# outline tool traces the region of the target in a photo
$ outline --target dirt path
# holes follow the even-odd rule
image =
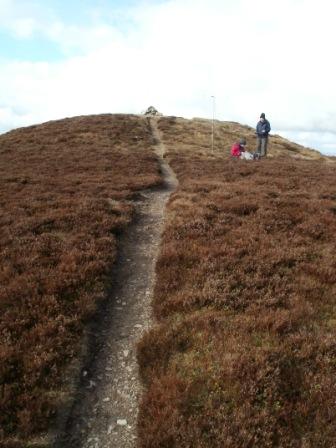
[[[163,188],[141,193],[137,208],[135,223],[130,226],[121,240],[117,265],[114,271],[115,284],[111,293],[111,299],[90,330],[88,358],[82,372],[81,383],[63,435],[55,442],[55,447],[110,448],[134,448],[136,444],[136,427],[138,407],[138,400],[141,395],[142,389],[139,379],[136,357],[136,344],[143,333],[151,324],[151,302],[154,283],[155,265],[163,226],[165,205],[172,191],[176,188],[177,182],[174,174],[163,158],[165,150],[155,118],[151,118],[149,122],[156,142],[156,150],[165,182]]]

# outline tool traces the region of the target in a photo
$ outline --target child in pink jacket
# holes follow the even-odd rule
[[[232,156],[240,159],[251,160],[255,159],[254,155],[246,151],[245,152],[246,140],[245,138],[241,138],[238,142],[234,143],[231,148],[231,154]]]

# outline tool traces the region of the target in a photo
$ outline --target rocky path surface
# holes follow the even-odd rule
[[[142,387],[139,379],[136,355],[136,344],[144,332],[151,324],[151,305],[155,275],[155,267],[163,226],[165,205],[170,195],[177,185],[176,177],[163,158],[165,150],[158,127],[156,118],[149,118],[149,122],[156,145],[156,149],[165,183],[162,188],[141,193],[137,206],[135,223],[128,228],[120,242],[119,257],[114,273],[115,282],[109,302],[90,330],[88,351],[89,355],[81,374],[81,383],[63,435],[55,443],[55,447],[60,448],[78,447],[87,448],[134,448],[136,444],[136,427],[138,408],[138,401],[142,391]]]

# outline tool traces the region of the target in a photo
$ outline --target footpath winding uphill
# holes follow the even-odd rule
[[[336,412],[336,368],[335,245],[336,221],[335,160],[273,135],[267,159],[255,162],[233,160],[230,154],[231,143],[244,136],[250,149],[255,145],[254,129],[231,122],[216,122],[214,149],[211,145],[211,124],[209,120],[159,116],[112,114],[73,117],[10,131],[0,137],[0,448],[50,447],[57,448],[148,448],[159,447],[198,448],[277,447],[335,447],[336,433],[333,416]]]
[[[114,274],[116,281],[111,292],[111,300],[91,327],[87,361],[82,373],[81,382],[74,405],[67,420],[63,434],[56,439],[55,447],[68,447],[79,446],[87,448],[120,447],[126,448],[136,446],[136,426],[138,410],[138,402],[142,389],[138,374],[138,368],[136,356],[136,344],[144,332],[151,324],[151,305],[154,282],[155,267],[164,220],[164,211],[167,200],[178,184],[175,175],[163,158],[165,151],[158,128],[156,118],[148,118],[154,139],[156,143],[155,147],[164,181],[163,187],[142,192],[138,202],[134,224],[128,228],[120,242],[119,257]]]

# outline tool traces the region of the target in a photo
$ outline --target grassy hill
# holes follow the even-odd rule
[[[67,379],[70,367],[78,356],[86,322],[94,314],[97,303],[105,299],[108,285],[113,281],[109,273],[117,255],[117,237],[121,230],[131,221],[134,207],[132,200],[140,190],[158,185],[161,181],[157,160],[152,151],[152,137],[145,120],[135,116],[103,115],[67,119],[16,130],[0,136],[0,267],[0,409],[0,440],[12,438],[14,446],[21,446],[35,434],[47,429],[51,419],[67,398]]]
[[[184,149],[191,149],[199,151],[204,150],[207,152],[211,147],[211,137],[212,123],[208,120],[200,118],[196,118],[189,120],[177,117],[165,117],[166,124],[169,124],[169,132],[175,134],[175,142],[182,141]],[[233,143],[243,136],[247,141],[247,150],[254,153],[256,145],[255,129],[235,122],[223,122],[214,120],[214,151],[217,156],[223,155],[223,157],[229,156],[229,151]],[[277,135],[271,135],[268,158],[288,157],[300,159],[330,161],[336,158],[327,158],[314,149],[304,147]]]
[[[335,335],[335,213],[336,208],[335,165],[331,159],[276,136],[271,137],[269,160],[252,163],[230,160],[229,148],[237,138],[245,136],[252,150],[255,144],[254,129],[237,124],[216,122],[214,152],[210,147],[211,124],[208,120],[164,117],[158,121],[168,150],[167,156],[180,181],[180,187],[170,200],[157,274],[154,308],[159,324],[139,343],[139,360],[147,391],[144,397],[139,422],[140,446],[194,447],[239,446],[247,441],[253,446],[332,446],[335,435],[330,417],[334,413]],[[132,220],[137,192],[161,184],[158,162],[153,152],[153,140],[146,118],[132,115],[99,115],[71,118],[15,130],[0,136],[0,428],[0,444],[9,447],[29,446],[27,442],[49,427],[60,406],[68,399],[67,377],[79,355],[87,323],[102,300],[106,299],[113,264],[116,258],[118,235]]]
[[[169,151],[167,157],[179,180],[180,186],[170,199],[166,226],[157,267],[157,280],[153,305],[158,324],[139,342],[138,355],[143,380],[147,390],[142,403],[139,421],[140,447],[212,447],[333,447],[336,439],[334,420],[335,404],[336,345],[335,306],[336,262],[335,255],[336,208],[335,165],[313,152],[288,142],[281,147],[282,139],[276,137],[276,149],[271,138],[270,158],[261,162],[243,162],[228,158],[229,142],[244,134],[252,146],[253,131],[245,127],[224,123],[217,128],[217,147],[212,154],[207,147],[209,129],[205,121],[162,118],[159,124]]]

